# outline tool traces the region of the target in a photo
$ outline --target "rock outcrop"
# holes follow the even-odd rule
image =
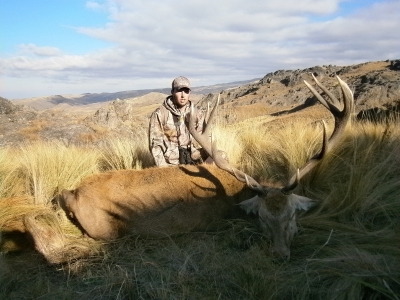
[[[192,99],[199,106],[205,108],[208,103],[214,104],[217,98],[217,94],[221,91],[221,105],[228,110],[223,116],[228,124],[249,118],[269,114],[273,116],[297,112],[316,104],[316,100],[304,84],[304,80],[312,82],[311,73],[329,89],[338,94],[336,75],[340,76],[350,87],[354,92],[357,115],[359,119],[367,119],[379,120],[388,116],[398,115],[400,107],[400,60],[385,60],[387,61],[370,62],[348,66],[338,66],[332,65],[316,66],[300,70],[280,70],[266,74],[263,78],[237,87],[233,84],[222,90],[223,85],[217,85],[202,89],[213,92],[202,98],[193,92]],[[15,144],[28,139],[57,139],[69,143],[95,143],[110,135],[132,136],[147,127],[149,116],[154,109],[161,104],[166,94],[152,92],[140,97],[111,101],[93,111],[84,112],[84,105],[78,106],[79,111],[72,106],[37,111],[26,106],[16,105],[4,98],[0,98],[0,146]]]
[[[259,82],[243,86],[233,89],[226,90],[222,92],[222,103],[236,105],[247,105],[261,102],[271,105],[289,106],[298,104],[305,101],[310,97],[310,93],[303,83],[304,80],[311,82],[311,73],[326,86],[331,89],[337,87],[336,75],[340,77],[347,82],[354,92],[357,111],[378,107],[383,108],[391,103],[400,99],[400,73],[398,67],[400,59],[395,61],[375,62],[342,67],[329,65],[330,66],[317,66],[301,70],[281,70],[266,74]],[[215,97],[215,94],[210,94],[200,102],[200,105],[205,107],[207,102]],[[310,104],[315,103],[311,100]]]

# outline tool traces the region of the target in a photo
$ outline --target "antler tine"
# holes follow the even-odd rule
[[[327,152],[328,140],[327,136],[326,125],[325,121],[321,121],[323,129],[323,138],[321,150],[316,154],[309,160],[299,169],[297,169],[296,173],[292,176],[287,185],[281,189],[282,193],[286,194],[290,194],[298,185],[301,178],[316,166],[325,155]]]
[[[204,120],[204,126],[206,126],[206,124],[207,124],[210,117],[210,103],[208,100],[207,104],[207,108]],[[218,100],[217,101],[218,103]]]
[[[351,113],[353,112],[354,104],[354,99],[353,94],[351,90],[347,84],[337,76],[336,77],[342,90],[343,96],[343,109],[335,111],[336,112],[331,111],[334,116],[335,121],[335,125],[327,146],[327,151],[331,150],[341,137],[341,136],[344,131],[346,126],[351,119]]]
[[[310,90],[325,107],[328,108],[334,117],[335,121],[335,125],[331,137],[327,140],[326,127],[325,122],[323,122],[323,143],[321,151],[315,155],[298,170],[296,174],[293,175],[288,184],[288,185],[282,188],[282,192],[286,194],[291,192],[298,184],[299,180],[306,174],[310,172],[334,146],[340,139],[350,119],[353,108],[353,95],[348,85],[337,76],[338,81],[344,97],[343,110],[341,110],[329,101],[339,103],[336,97],[332,94],[313,76],[316,83],[326,94],[330,99],[330,101],[325,100],[311,85],[306,82],[305,83]]]
[[[208,117],[205,129],[203,131],[204,134],[209,136],[211,135],[212,123],[216,115],[216,109],[219,105],[220,101],[220,98],[221,94],[218,94],[218,97],[216,103],[211,112],[212,113],[208,113],[209,111],[209,102],[208,105],[207,113]],[[209,127],[208,124],[211,124]]]
[[[332,102],[330,103],[329,101],[328,104],[329,108],[328,109],[332,110],[332,109],[336,112],[340,111],[338,105],[340,105],[340,101],[323,85],[319,82],[319,80],[313,75],[315,74],[311,74],[315,82],[322,90],[328,97]]]
[[[217,106],[218,108],[220,98],[220,94],[219,93],[217,101],[210,114],[208,113],[209,111],[209,104],[208,106],[207,113],[205,114],[209,115],[209,116],[208,120],[203,129],[203,133],[201,134],[196,130],[195,125],[194,108],[195,110],[194,105],[191,105],[190,115],[189,122],[189,131],[191,134],[195,139],[204,149],[212,158],[212,147],[210,139],[211,131],[211,126],[214,118],[216,114],[215,113]]]
[[[191,107],[191,111],[189,125],[189,130],[192,135],[197,141],[213,159],[215,164],[221,169],[226,171],[236,177],[240,181],[245,183],[251,188],[259,192],[264,193],[262,186],[254,179],[248,175],[241,171],[235,168],[225,159],[221,155],[216,147],[216,144],[212,138],[211,130],[212,122],[216,114],[216,110],[219,104],[220,94],[219,95],[216,104],[212,110],[206,126],[201,135],[195,128],[195,118],[191,117],[194,115],[194,109],[195,108]]]
[[[220,155],[219,156],[218,150],[214,141],[212,139],[212,155],[211,155],[214,161],[214,162],[219,168],[224,170],[236,177],[236,179],[247,184],[247,186],[256,191],[260,193],[264,193],[264,190],[260,184],[253,178],[242,171],[234,167],[225,159]]]
[[[328,104],[324,98],[309,84],[306,80],[303,81],[305,84],[313,94],[319,101],[322,105],[324,105],[327,109],[331,109],[330,108]]]

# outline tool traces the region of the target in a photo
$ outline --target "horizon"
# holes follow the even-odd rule
[[[316,0],[292,0],[279,4],[272,0],[256,3],[240,0],[231,1],[183,3],[173,0],[163,2],[110,0],[98,1],[66,0],[55,1],[47,0],[23,3],[12,0],[4,0],[0,3],[1,23],[3,28],[8,28],[2,34],[0,60],[1,77],[0,96],[11,100],[55,95],[109,93],[124,91],[168,88],[174,77],[182,75],[189,78],[193,87],[207,86],[261,78],[266,74],[277,70],[302,69],[318,65],[335,65],[342,66],[374,61],[400,59],[400,20],[398,16],[400,1],[392,0],[327,0],[323,2]]]

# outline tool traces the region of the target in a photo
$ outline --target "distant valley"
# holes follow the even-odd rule
[[[66,108],[74,106],[90,106],[96,108],[101,106],[105,102],[113,101],[117,99],[122,100],[137,98],[151,93],[168,94],[170,93],[170,88],[163,88],[159,89],[132,90],[128,91],[123,91],[112,93],[90,93],[75,95],[53,95],[42,97],[38,97],[13,100],[13,103],[25,105],[29,106],[39,111],[54,108]],[[250,80],[206,86],[194,87],[192,89],[192,93],[196,100],[207,94],[221,91],[227,89],[241,86],[249,83],[258,81],[259,79]]]

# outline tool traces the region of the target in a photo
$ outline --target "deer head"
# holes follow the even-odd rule
[[[301,167],[297,171],[290,179],[286,186],[280,187],[263,186],[250,176],[234,167],[226,160],[220,154],[211,138],[211,126],[209,126],[215,116],[215,110],[219,103],[219,95],[217,102],[212,111],[206,126],[202,134],[195,130],[194,118],[190,118],[189,129],[192,135],[197,141],[208,153],[213,159],[217,166],[233,175],[237,180],[246,183],[247,187],[256,192],[256,196],[240,203],[241,208],[248,213],[252,213],[258,215],[259,220],[265,234],[270,238],[272,243],[271,252],[289,260],[290,255],[290,246],[294,235],[297,231],[296,220],[296,211],[301,210],[307,210],[317,202],[307,197],[294,194],[293,191],[298,185],[301,178],[314,169],[325,156],[334,146],[340,139],[350,118],[353,105],[353,95],[347,84],[338,77],[337,77],[343,96],[343,109],[339,109],[340,101],[332,94],[313,76],[314,81],[324,92],[329,100],[325,100],[308,82],[304,81],[307,86],[310,90],[317,98],[321,104],[325,106],[334,116],[335,124],[331,137],[327,138],[325,123],[323,121],[323,138],[322,149],[310,159]]]

